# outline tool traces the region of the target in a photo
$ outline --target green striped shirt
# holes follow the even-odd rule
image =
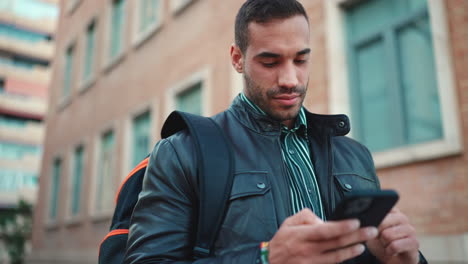
[[[318,185],[311,160],[307,136],[307,125],[305,111],[302,106],[296,120],[294,128],[290,129],[283,125],[281,132],[281,142],[282,156],[286,166],[293,212],[294,214],[307,207],[313,210],[316,215],[323,219],[325,218],[322,202]],[[252,102],[241,92],[240,97],[253,111],[265,115],[267,114]]]

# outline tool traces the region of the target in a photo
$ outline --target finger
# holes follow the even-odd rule
[[[319,249],[323,252],[335,250],[341,248],[347,247],[355,244],[364,242],[377,237],[378,233],[377,228],[373,227],[364,227],[366,228],[361,228],[355,231],[337,238],[329,240],[322,242],[318,245]]]
[[[402,212],[395,208],[394,207],[387,215],[382,222],[378,227],[380,232],[388,228],[396,225],[405,224],[409,223],[409,219]]]
[[[360,244],[356,244],[348,247],[342,248],[332,251],[327,252],[321,255],[320,259],[322,260],[317,262],[334,263],[340,263],[349,259],[356,257],[360,255],[364,252],[365,248],[364,245]]]
[[[401,239],[412,236],[414,236],[416,232],[413,226],[409,225],[410,224],[407,224],[403,225],[399,225],[390,227],[382,231],[379,238],[384,247],[386,247],[392,242],[396,240]]]
[[[391,256],[398,254],[400,254],[406,252],[417,251],[419,248],[419,243],[415,236],[411,236],[403,239],[396,240],[389,244],[385,249],[385,254]]]
[[[320,224],[311,226],[309,225],[304,228],[299,234],[304,240],[311,241],[320,241],[329,240],[341,236],[345,235],[357,230],[360,224],[358,220],[352,219],[353,220],[333,221],[327,222]]]
[[[302,210],[294,215],[287,218],[283,223],[283,225],[288,226],[305,225],[309,224],[311,225],[319,223],[323,223],[324,222],[309,209],[307,208]]]

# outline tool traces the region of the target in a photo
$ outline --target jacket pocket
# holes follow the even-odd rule
[[[349,193],[353,191],[365,190],[374,189],[378,189],[378,183],[374,179],[357,174],[349,173],[340,173],[334,175],[335,181],[337,188],[341,194],[345,196]]]
[[[230,201],[231,201],[245,197],[263,195],[268,192],[271,188],[270,183],[267,176],[267,172],[246,172],[242,173],[239,173],[234,176],[234,179],[230,197]]]
[[[235,173],[227,210],[216,244],[216,254],[224,254],[231,251],[236,251],[250,246],[254,243],[270,240],[277,228],[275,208],[271,191],[271,185],[266,171],[253,171],[247,172]]]

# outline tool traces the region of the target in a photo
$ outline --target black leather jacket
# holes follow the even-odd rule
[[[255,114],[243,104],[237,97],[229,109],[213,117],[231,140],[235,154],[235,173],[233,186],[226,216],[215,245],[215,258],[197,260],[196,263],[259,263],[259,242],[270,240],[278,229],[280,225],[292,212],[286,169],[281,153],[280,134],[280,124],[272,119]],[[198,188],[196,178],[196,160],[190,136],[185,130],[157,143],[151,155],[143,184],[143,188],[133,214],[128,243],[125,263],[166,263],[170,262],[191,263],[195,228]],[[344,115],[318,115],[307,112],[308,129],[307,134],[310,146],[312,160],[323,200],[326,215],[329,216],[337,203],[351,190],[368,189],[378,189],[379,185],[371,155],[364,146],[345,136],[350,130],[348,118]],[[359,259],[352,260],[348,263],[374,263],[376,259],[366,251]],[[266,188],[260,189],[256,187],[259,182],[265,184]]]

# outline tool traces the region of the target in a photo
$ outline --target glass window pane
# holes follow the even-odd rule
[[[159,8],[160,0],[140,0],[140,16],[139,31],[142,32],[146,31],[147,29],[157,21],[158,10]]]
[[[74,157],[74,166],[72,186],[71,211],[72,215],[76,215],[79,211],[80,207],[81,187],[83,174],[83,162],[84,148],[81,146],[75,150]]]
[[[409,144],[411,144],[438,139],[442,138],[442,125],[439,99],[434,61],[431,32],[428,17],[422,17],[401,29],[397,32],[397,36],[399,51],[400,65],[406,110],[405,116],[406,116],[407,139]]]
[[[124,0],[114,0],[112,4],[111,30],[110,49],[110,59],[116,57],[120,52],[122,48],[123,37],[124,13]]]
[[[88,80],[91,76],[93,71],[94,59],[95,37],[95,23],[94,21],[88,26],[86,34],[86,48],[84,70],[84,80]]]
[[[133,153],[132,162],[131,166],[134,167],[149,153],[150,149],[150,112],[146,112],[136,117],[133,121]]]
[[[201,98],[202,84],[200,81],[199,83],[177,95],[176,101],[176,105],[177,109],[182,111],[191,113],[201,115],[201,108],[202,102]]]
[[[362,141],[370,148],[374,151],[390,147],[393,143],[391,135],[391,127],[392,123],[390,119],[391,113],[391,106],[389,100],[389,83],[386,76],[387,70],[383,61],[385,61],[385,53],[383,41],[379,40],[364,46],[356,51],[358,73],[359,101],[359,113]]]
[[[350,71],[352,106],[354,115],[353,122],[357,138],[367,145],[372,151],[379,151],[401,146],[441,139],[443,131],[434,60],[431,31],[426,0],[396,0],[392,1],[376,0],[369,0],[358,2],[345,10],[346,16]]]
[[[64,80],[64,84],[62,92],[62,97],[67,97],[70,95],[72,78],[74,54],[74,47],[70,46],[67,50],[65,57],[65,70],[64,75],[65,73]]]
[[[114,159],[113,161],[114,153],[114,146],[115,144],[114,139],[114,135],[113,131],[109,131],[103,135],[101,139],[101,149],[99,165],[99,173],[97,186],[96,201],[96,210],[100,211],[111,208],[113,203],[114,188],[113,183],[113,173]]]
[[[61,166],[62,164],[61,159],[56,159],[53,164],[51,185],[52,185],[51,189],[51,193],[50,208],[49,215],[51,219],[55,219],[57,217],[58,199],[60,182]]]

